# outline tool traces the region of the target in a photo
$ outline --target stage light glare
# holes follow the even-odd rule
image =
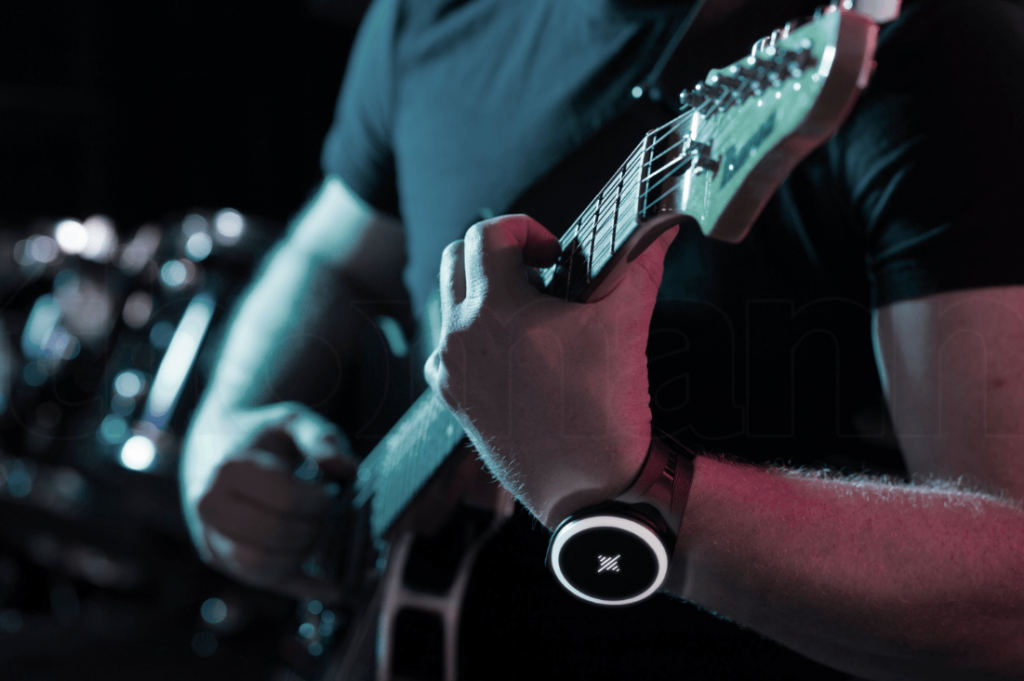
[[[140,435],[135,435],[127,440],[122,447],[120,454],[120,462],[126,468],[136,471],[145,471],[152,466],[156,458],[156,449],[154,443],[147,437]]]
[[[244,230],[244,219],[238,211],[230,208],[226,208],[219,211],[216,215],[214,221],[217,234],[227,240],[234,240],[239,238],[242,234]]]
[[[76,255],[82,253],[89,241],[89,235],[88,231],[84,225],[77,221],[68,219],[60,222],[56,225],[54,235],[57,243],[63,251],[69,254]]]
[[[86,219],[83,224],[87,236],[86,243],[81,252],[81,257],[98,262],[108,262],[117,248],[117,237],[113,222],[109,217],[102,215],[94,215]]]

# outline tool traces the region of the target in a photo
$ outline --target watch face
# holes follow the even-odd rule
[[[667,571],[667,553],[659,538],[648,528],[633,520],[615,516],[597,516],[581,519],[565,527],[556,539],[553,556],[555,573],[570,591],[592,602],[614,605],[636,602],[649,595],[659,586]]]

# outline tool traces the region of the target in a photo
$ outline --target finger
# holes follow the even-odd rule
[[[544,282],[543,277],[539,270],[533,267],[527,267],[527,275],[529,283],[539,292],[544,292],[546,288]]]
[[[468,296],[480,296],[493,288],[505,292],[518,281],[525,285],[522,290],[534,291],[533,287],[528,284],[524,271],[525,266],[541,267],[553,264],[561,251],[558,239],[533,219],[523,215],[510,215],[475,224],[466,234],[465,245],[466,292]]]
[[[298,405],[294,414],[281,425],[290,436],[304,459],[315,462],[318,467],[333,478],[350,481],[354,476],[358,463],[349,440],[337,426],[318,413],[304,405]],[[307,475],[307,480],[315,476]]]
[[[319,533],[320,525],[319,518],[284,515],[250,503],[248,498],[232,495],[208,504],[204,520],[215,530],[236,541],[255,547],[262,547],[273,552],[300,552],[310,547]]]
[[[428,386],[436,392],[438,392],[441,367],[441,360],[439,351],[435,349],[425,362],[424,369],[424,378]]]
[[[442,315],[444,318],[450,315],[456,306],[466,298],[466,276],[464,264],[464,241],[458,240],[446,247],[442,255],[440,274],[440,291]]]
[[[323,484],[303,482],[294,478],[290,471],[267,468],[256,463],[258,456],[228,461],[221,467],[210,493],[206,495],[200,506],[200,515],[204,510],[203,505],[208,498],[212,502],[221,496],[230,495],[248,500],[252,505],[285,515],[301,516],[319,516],[325,509],[331,499]],[[259,451],[245,453],[258,455]]]
[[[302,551],[268,551],[265,546],[251,545],[209,527],[207,531],[208,544],[217,564],[233,575],[247,582],[263,585],[277,583],[298,575],[306,553]]]

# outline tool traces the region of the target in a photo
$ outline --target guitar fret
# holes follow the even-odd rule
[[[616,189],[616,193],[612,224],[611,244],[610,253],[614,253],[614,249],[618,219],[624,179],[626,170],[625,163],[620,169],[619,176]]]
[[[628,216],[630,223],[634,222],[639,208],[639,199],[640,177],[643,166],[638,163],[630,172],[628,180],[625,184],[626,188],[622,204],[631,211]],[[617,252],[624,241],[628,238],[632,231],[632,228],[617,230],[616,239],[612,245],[612,251]]]
[[[572,250],[568,257],[568,264],[566,278],[566,300],[569,300],[572,288],[572,265],[575,254],[578,247],[578,234],[580,222],[578,218],[574,224],[572,242],[571,240]]]
[[[588,283],[592,280],[593,270],[594,249],[597,239],[597,235],[599,223],[600,212],[603,196],[603,192],[597,196],[593,220],[593,227],[590,244],[589,253],[587,273],[587,279]]]
[[[658,141],[656,137],[650,133],[645,137],[644,144],[645,147],[644,152],[645,162],[641,164],[641,172],[639,176],[639,182],[638,189],[642,189],[642,196],[643,200],[640,215],[647,215],[652,206],[650,198],[650,179],[654,173],[653,166],[657,151],[656,146]]]

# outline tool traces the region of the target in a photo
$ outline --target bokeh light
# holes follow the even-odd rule
[[[228,613],[228,609],[226,603],[222,600],[218,598],[209,598],[201,605],[201,615],[204,620],[211,624],[219,624],[224,621]]]
[[[204,216],[197,214],[188,214],[183,220],[181,227],[183,233],[187,238],[197,233],[205,233],[209,231],[209,224]]]
[[[131,470],[144,471],[152,466],[156,457],[156,449],[154,443],[147,437],[140,435],[135,435],[127,440],[122,447],[120,454],[120,461],[123,466]]]
[[[208,257],[212,252],[213,242],[209,235],[204,232],[196,232],[187,239],[185,246],[186,255],[193,261],[201,261]]]
[[[82,223],[75,220],[66,219],[60,222],[56,225],[54,234],[57,243],[63,251],[69,254],[76,255],[82,253],[89,241],[89,234],[87,229]]]
[[[176,288],[185,284],[188,273],[183,263],[178,260],[172,260],[167,262],[161,267],[160,274],[160,278],[162,283],[169,288]]]
[[[108,262],[116,250],[118,241],[113,221],[109,217],[102,215],[94,215],[86,219],[83,224],[86,234],[86,242],[81,251],[81,257],[98,262]]]
[[[153,325],[149,335],[149,339],[152,346],[157,349],[165,349],[169,345],[174,334],[175,329],[174,325],[167,321],[159,321]]]
[[[138,273],[154,255],[159,245],[162,235],[161,229],[157,225],[148,224],[140,227],[133,238],[122,251],[118,265],[130,273]]]
[[[135,398],[141,391],[144,384],[142,376],[138,372],[129,370],[120,372],[116,377],[114,381],[114,390],[121,396],[125,398]]]
[[[129,432],[128,422],[122,417],[115,414],[108,414],[103,420],[99,428],[99,437],[105,442],[112,445],[120,444],[124,442]]]
[[[237,211],[230,208],[226,208],[219,211],[214,218],[216,233],[221,239],[227,242],[235,241],[241,237],[245,226],[243,216]]]
[[[123,309],[122,316],[126,324],[130,327],[136,329],[142,328],[149,320],[153,310],[153,299],[149,294],[143,291],[135,291],[128,296]]]
[[[58,257],[59,253],[58,243],[53,239],[48,236],[42,235],[38,235],[28,239],[26,246],[26,254],[30,256],[36,262],[47,264],[53,262]]]

